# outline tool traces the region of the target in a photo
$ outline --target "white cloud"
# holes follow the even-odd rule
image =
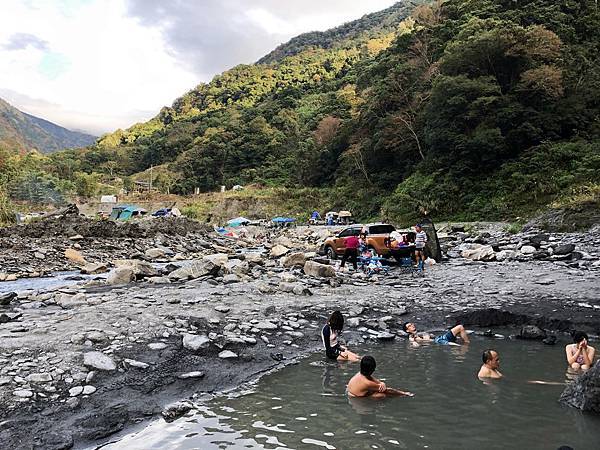
[[[129,126],[136,121],[146,120],[156,114],[162,105],[170,105],[176,97],[197,84],[198,76],[183,68],[166,50],[161,33],[157,28],[141,26],[135,19],[126,16],[122,0],[102,0],[80,5],[77,9],[67,11],[54,7],[51,2],[38,2],[33,9],[23,4],[11,3],[0,16],[0,42],[11,42],[11,36],[21,33],[31,35],[46,43],[49,51],[30,45],[20,49],[0,48],[0,85],[5,91],[13,91],[13,95],[8,94],[6,100],[15,102],[15,92],[34,100],[20,104],[17,98],[15,105],[30,113],[69,127],[100,133]],[[49,57],[54,64],[50,74],[47,65]],[[64,70],[59,70],[58,64],[65,64]]]
[[[306,0],[302,2],[290,0],[173,0],[12,0],[3,2],[0,17],[0,96],[27,112],[70,128],[86,130],[98,134],[126,127],[155,115],[159,109],[199,83],[236,64],[254,62],[281,43],[302,32],[326,29],[392,5],[395,0]]]

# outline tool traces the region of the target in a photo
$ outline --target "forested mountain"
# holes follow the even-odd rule
[[[36,150],[45,153],[66,149],[89,146],[95,142],[96,137],[86,134],[72,131],[45,120],[20,111],[0,98],[0,145],[9,150],[18,151],[25,151]]]
[[[238,66],[185,94],[149,122],[104,136],[95,147],[52,155],[53,175],[67,179],[74,171],[116,173],[126,177],[160,164],[163,176],[155,185],[180,193],[214,190],[220,185],[256,183],[271,186],[329,188],[332,206],[352,207],[362,217],[382,216],[407,220],[425,209],[437,218],[491,219],[515,217],[552,204],[585,201],[597,202],[600,197],[600,17],[596,0],[446,0],[417,5],[406,2],[325,33],[309,33],[289,42],[255,64]]]

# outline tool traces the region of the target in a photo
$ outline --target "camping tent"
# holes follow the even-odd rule
[[[128,206],[118,206],[113,208],[110,217],[111,219],[120,220],[128,220],[132,218],[140,217],[146,214],[148,212],[144,209],[136,206],[126,205]]]
[[[243,217],[238,217],[228,221],[227,224],[228,226],[235,227],[247,225],[251,222],[250,220]]]
[[[279,224],[283,224],[295,222],[296,220],[297,219],[286,217],[277,217],[272,219],[272,222]]]

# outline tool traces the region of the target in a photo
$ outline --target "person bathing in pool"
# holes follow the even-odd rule
[[[350,352],[347,348],[340,345],[338,338],[342,331],[344,324],[344,318],[340,311],[334,311],[331,315],[327,323],[322,330],[321,335],[325,349],[326,356],[330,359],[334,360],[356,362],[360,360],[360,358],[357,354]]]
[[[463,325],[456,325],[443,334],[434,338],[433,336],[427,333],[418,333],[416,326],[413,322],[406,322],[403,326],[404,331],[409,334],[409,341],[416,343],[434,340],[436,343],[446,345],[453,344],[458,345],[456,341],[460,337],[465,344],[471,343],[470,342],[468,335]]]
[[[499,370],[500,364],[500,360],[498,352],[494,350],[490,349],[483,352],[482,357],[483,363],[478,373],[478,378],[482,379],[486,379],[490,378],[495,379],[499,379],[503,377]]]
[[[573,335],[573,344],[566,345],[565,350],[568,363],[573,370],[588,370],[592,365],[595,354],[595,348],[588,345],[588,337],[586,333],[581,331],[576,331]]]
[[[360,365],[360,372],[353,376],[347,385],[347,390],[349,397],[363,397],[384,398],[388,396],[415,396],[411,393],[387,387],[385,383],[373,377],[372,375],[376,367],[376,362],[373,357],[367,355],[362,358]]]

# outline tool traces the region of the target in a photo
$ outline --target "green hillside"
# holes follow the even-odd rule
[[[276,49],[256,64],[238,66],[185,94],[150,121],[103,137],[93,148],[54,154],[50,170],[55,177],[69,180],[73,173],[98,173],[97,177],[128,177],[160,164],[162,177],[154,183],[163,190],[185,194],[239,184],[318,188],[330,195],[332,207],[339,203],[352,208],[361,216],[408,220],[425,210],[437,218],[502,219],[528,215],[552,205],[598,201],[600,190],[600,32],[600,16],[595,0],[496,0],[450,0],[443,2],[400,3],[391,8],[327,32],[305,34]]]

